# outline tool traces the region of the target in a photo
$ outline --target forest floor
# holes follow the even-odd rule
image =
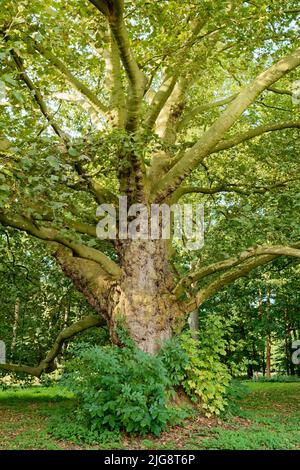
[[[187,419],[180,425],[172,427],[158,438],[151,436],[140,438],[123,435],[120,441],[110,441],[105,445],[89,446],[67,439],[57,439],[49,431],[49,422],[51,415],[69,406],[71,401],[54,387],[46,388],[36,387],[25,389],[0,391],[0,449],[52,449],[152,449],[186,449],[190,450],[201,449],[300,449],[300,382],[290,383],[277,383],[247,382],[249,392],[239,403],[240,408],[238,415],[227,417],[226,419],[206,418],[197,414]]]

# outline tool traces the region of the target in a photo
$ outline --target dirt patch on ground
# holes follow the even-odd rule
[[[155,448],[166,445],[169,443],[173,444],[174,449],[180,449],[185,448],[188,440],[193,436],[197,435],[197,440],[199,441],[206,438],[213,433],[216,428],[230,429],[234,430],[241,427],[249,427],[252,421],[237,417],[233,419],[230,424],[218,418],[209,418],[202,416],[198,416],[194,418],[188,418],[180,425],[174,426],[167,431],[163,432],[158,438],[153,438],[153,435],[148,435],[141,438],[133,438],[128,435],[124,436],[123,443],[124,447],[134,450],[145,449],[145,441],[147,441],[147,447],[148,449],[151,442]]]

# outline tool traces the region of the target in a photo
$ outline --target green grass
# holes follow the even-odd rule
[[[72,407],[72,396],[57,388],[34,387],[26,389],[19,389],[0,391],[0,449],[75,449],[79,448],[134,449],[289,449],[300,449],[300,383],[279,383],[247,382],[249,393],[240,403],[240,409],[239,416],[233,416],[224,420],[214,418],[208,419],[197,414],[165,432],[158,439],[148,435],[144,438],[124,435],[119,442],[113,438],[104,444],[83,445],[78,437],[72,436],[72,429],[66,424],[66,433],[61,425],[54,433],[50,431],[55,425],[55,419],[63,414],[67,408]]]

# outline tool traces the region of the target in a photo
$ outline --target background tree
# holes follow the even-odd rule
[[[230,331],[226,333],[227,351],[223,361],[233,367],[232,371],[233,375],[243,375],[247,374],[249,378],[255,378],[258,373],[268,377],[267,354],[268,339],[271,344],[269,362],[269,373],[292,375],[298,374],[299,367],[292,363],[291,356],[293,352],[292,344],[299,336],[299,298],[298,287],[299,266],[292,261],[285,258],[275,261],[272,267],[261,267],[251,274],[249,279],[240,279],[234,284],[228,286],[203,304],[200,317],[217,316],[223,323],[223,327],[226,331],[226,325],[230,324]]]

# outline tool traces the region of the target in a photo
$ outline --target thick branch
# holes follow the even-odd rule
[[[61,60],[56,55],[51,52],[49,47],[45,47],[41,44],[34,40],[34,46],[37,51],[42,55],[60,71],[67,80],[80,94],[84,96],[92,107],[98,112],[103,113],[107,113],[108,109],[88,87],[74,76]]]
[[[242,143],[252,139],[256,137],[269,132],[276,131],[289,128],[296,128],[300,129],[300,121],[289,121],[285,122],[281,122],[259,126],[247,132],[239,134],[231,138],[220,142],[215,148],[212,153],[218,152],[224,150],[234,147]]]
[[[269,89],[268,90],[273,92],[277,94],[281,94],[281,95],[283,94],[291,96],[293,95],[293,92],[289,90],[285,90],[276,88],[276,87],[271,86],[267,88]]]
[[[73,230],[78,233],[91,236],[91,237],[95,237],[97,236],[96,231],[96,225],[94,225],[82,222],[76,221],[67,220],[63,222],[65,226],[66,227]],[[53,223],[55,219],[54,218],[52,214],[48,215],[45,216],[45,215],[41,213],[40,215],[34,217],[34,223],[46,223],[48,222]]]
[[[116,202],[117,198],[111,191],[95,181],[95,179],[85,171],[83,167],[79,161],[74,161],[74,169],[83,182],[85,183],[88,189],[98,203],[99,204],[111,202]]]
[[[289,180],[276,183],[269,186],[248,186],[250,187],[235,185],[237,184],[224,184],[208,188],[209,187],[199,187],[191,185],[189,186],[181,186],[174,192],[169,200],[173,203],[177,202],[180,198],[187,194],[197,193],[200,194],[209,194],[207,195],[222,193],[232,193],[230,192],[247,195],[254,194],[263,194],[276,188],[283,187],[294,179],[289,179]]]
[[[118,47],[120,57],[130,84],[130,90],[126,128],[129,131],[134,131],[137,126],[140,113],[141,104],[146,82],[146,80],[135,59],[131,48],[127,30],[123,16],[124,4],[124,0],[102,0],[89,0],[93,5],[106,16],[114,38]]]
[[[157,92],[154,96],[148,111],[145,117],[145,127],[152,128],[156,120],[159,115],[161,110],[167,101],[171,94],[177,81],[177,75],[173,73],[173,75],[165,77],[162,84]]]
[[[90,315],[92,316],[87,316],[76,322],[70,326],[61,331],[61,332],[57,337],[51,349],[46,356],[40,363],[37,367],[31,367],[26,365],[6,364],[0,364],[0,369],[9,372],[22,372],[39,378],[43,372],[47,373],[51,372],[56,369],[54,362],[55,359],[60,352],[62,346],[64,342],[80,332],[84,331],[92,327],[101,326],[105,324],[104,320],[98,315]]]
[[[259,266],[267,264],[280,256],[289,256],[300,257],[300,241],[292,246],[278,246],[260,247],[252,252],[248,251],[236,258],[222,262],[216,263],[210,266],[203,268],[202,272],[195,273],[196,278],[198,275],[198,280],[214,273],[231,267],[237,266],[236,268],[225,273],[210,283],[205,287],[199,290],[193,300],[186,302],[187,311],[191,311],[198,307],[211,296],[225,286],[233,282],[239,278],[247,275],[254,269]],[[178,294],[182,288],[178,286]]]
[[[24,81],[31,92],[33,97],[37,103],[42,113],[48,122],[51,126],[57,136],[64,142],[66,141],[66,136],[62,130],[59,127],[53,120],[49,112],[41,94],[38,88],[32,81],[26,73],[23,64],[22,60],[15,50],[12,49],[10,52],[18,69],[20,73],[20,78]]]
[[[297,243],[294,247],[282,246],[270,246],[254,248],[252,247],[242,252],[235,257],[217,262],[210,265],[206,266],[195,272],[190,273],[179,281],[173,292],[177,295],[181,295],[186,289],[188,287],[204,278],[217,273],[237,266],[251,258],[256,257],[261,257],[264,255],[273,255],[280,256],[282,255],[300,257],[300,251],[297,247]]]
[[[215,108],[223,106],[230,103],[231,102],[237,97],[237,93],[232,95],[226,98],[213,102],[197,106],[190,110],[186,112],[177,126],[177,131],[179,132],[194,118],[198,115]]]
[[[211,153],[226,133],[239,118],[242,114],[256,99],[263,91],[281,78],[287,73],[297,67],[300,63],[300,47],[294,52],[282,59],[267,70],[259,75],[250,85],[244,88],[215,122],[203,135],[202,137],[190,150],[186,151],[182,157],[159,182],[153,189],[153,199],[160,201],[174,191],[184,178],[192,172],[203,159]]]
[[[125,124],[126,114],[126,106],[124,92],[122,84],[122,79],[120,58],[118,48],[115,40],[109,27],[106,37],[108,42],[108,46],[103,52],[106,65],[106,73],[107,79],[106,79],[108,91],[111,93],[110,100],[110,106],[114,111],[115,109],[116,119],[113,113],[113,119],[116,120],[116,123],[119,128],[123,128]]]
[[[131,49],[127,32],[124,21],[120,19],[114,19],[110,21],[110,26],[118,47],[121,59],[131,86],[130,89],[126,127],[127,131],[134,131],[137,126],[139,118],[142,100],[144,92],[146,80],[143,74],[139,68],[135,60]]]
[[[185,61],[187,53],[195,42],[200,31],[206,23],[206,19],[196,20],[193,25],[190,39],[183,46],[178,53],[174,64],[170,67],[168,67],[164,74],[164,78],[161,85],[155,94],[149,108],[145,118],[145,127],[152,128],[171,95],[177,82],[178,84],[179,78],[183,83],[182,70],[182,61]],[[168,111],[165,114],[171,111],[171,106],[175,106],[180,98],[184,88],[182,85],[181,88],[180,93],[176,92],[176,101],[173,99]]]
[[[47,241],[56,242],[72,250],[75,254],[81,258],[93,261],[97,263],[111,276],[120,276],[121,271],[118,265],[103,253],[96,249],[67,240],[56,229],[45,227],[40,227],[36,225],[30,220],[20,215],[0,213],[0,221],[3,225],[8,226],[27,232],[37,238]]]

